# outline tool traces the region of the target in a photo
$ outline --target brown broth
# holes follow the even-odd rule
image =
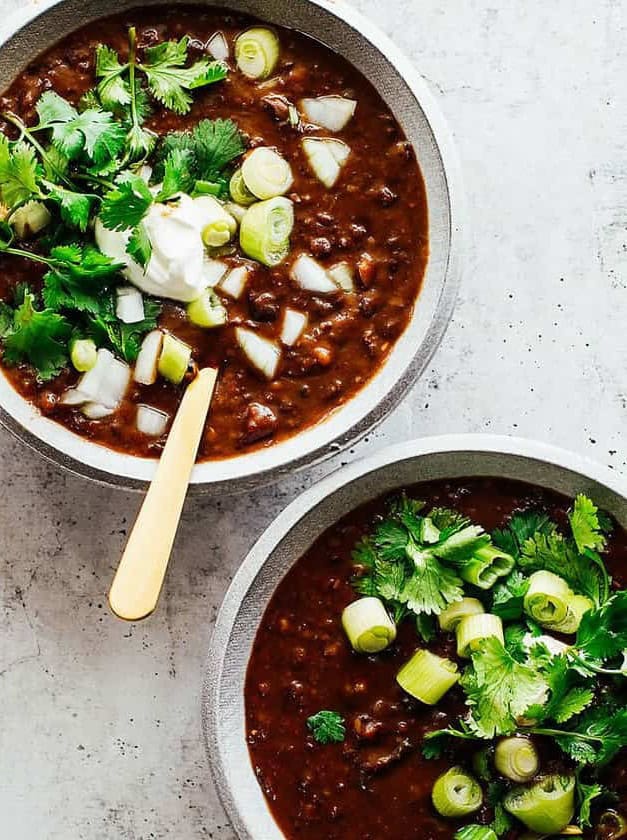
[[[387,840],[391,838],[450,839],[462,823],[440,818],[431,805],[430,794],[435,778],[452,765],[470,757],[474,747],[464,745],[439,760],[426,760],[419,751],[423,734],[454,722],[465,709],[462,690],[455,686],[435,708],[426,707],[405,694],[396,683],[396,673],[421,644],[411,619],[401,624],[396,642],[380,655],[368,656],[354,654],[341,627],[340,616],[345,606],[356,598],[350,583],[352,549],[386,507],[383,498],[352,512],[322,534],[279,584],[264,614],[253,646],[245,687],[247,736],[252,764],[273,815],[288,840]],[[454,507],[490,531],[504,524],[515,510],[543,509],[557,522],[564,525],[569,499],[519,482],[496,479],[471,479],[462,481],[425,483],[409,489],[409,494],[432,505]],[[307,733],[306,718],[322,709],[339,711],[346,720],[347,736],[344,744],[318,745]],[[627,586],[627,533],[617,527],[604,558],[618,588]],[[607,783],[618,794],[619,806],[627,818],[627,761],[618,759],[607,770]],[[542,769],[557,773],[569,767],[565,757],[540,742]],[[429,645],[437,653],[456,659],[452,637],[446,636]],[[493,814],[486,805],[471,821],[489,822]],[[514,830],[506,840],[521,836]]]
[[[275,87],[269,88],[232,71],[224,83],[195,91],[192,112],[184,118],[157,107],[148,125],[159,134],[194,126],[201,118],[232,117],[247,136],[249,146],[274,145],[293,165],[296,222],[292,239],[292,253],[309,252],[327,266],[344,259],[355,266],[365,253],[375,258],[373,277],[364,276],[355,295],[316,296],[297,290],[288,275],[290,260],[274,269],[257,267],[245,295],[236,303],[228,302],[230,325],[210,332],[195,327],[187,320],[183,306],[167,302],[159,324],[193,346],[193,357],[198,366],[218,365],[222,371],[199,453],[199,459],[220,458],[285,439],[316,423],[356,394],[374,375],[409,322],[421,284],[428,255],[428,227],[425,189],[415,156],[393,116],[371,84],[342,57],[302,34],[280,29],[281,55]],[[13,110],[29,123],[36,120],[34,106],[41,93],[51,88],[74,103],[94,84],[94,47],[106,43],[123,55],[127,52],[127,26],[137,25],[140,49],[161,40],[191,35],[191,57],[200,57],[210,36],[220,29],[230,43],[252,20],[222,11],[179,8],[147,8],[100,20],[74,33],[33,61],[2,96],[2,110]],[[143,437],[135,428],[136,404],[147,403],[174,415],[184,389],[161,380],[151,387],[133,385],[120,410],[113,417],[95,422],[84,417],[78,409],[60,405],[59,397],[78,377],[68,370],[50,383],[40,384],[27,365],[6,370],[15,388],[48,415],[83,436],[118,450],[142,456],[158,456],[164,441]],[[316,180],[301,151],[301,135],[276,119],[260,100],[269,93],[278,93],[295,102],[304,96],[341,93],[358,99],[356,114],[341,135],[353,151],[335,187],[329,191]],[[310,326],[297,347],[285,351],[277,379],[268,383],[248,366],[234,340],[234,325],[251,325],[267,338],[279,337],[282,311],[287,305],[308,313]],[[0,258],[0,298],[6,299],[17,283],[27,280],[36,287],[43,273],[30,262],[7,256]],[[270,409],[276,419],[270,423],[256,422],[256,404]]]

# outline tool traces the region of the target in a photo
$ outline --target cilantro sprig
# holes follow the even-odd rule
[[[345,740],[345,727],[343,718],[339,713],[327,710],[322,710],[307,719],[307,726],[316,741],[321,744],[340,743]]]

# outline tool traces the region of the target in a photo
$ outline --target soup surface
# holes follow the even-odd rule
[[[142,456],[158,456],[185,386],[196,366],[218,366],[221,373],[198,457],[204,459],[231,456],[247,448],[270,445],[317,422],[360,390],[376,372],[409,322],[428,258],[428,229],[425,190],[414,152],[388,107],[365,78],[337,54],[299,33],[278,29],[279,56],[269,78],[251,78],[239,69],[234,57],[236,39],[255,22],[233,13],[177,7],[136,10],[102,20],[77,31],[33,61],[2,96],[1,109],[32,127],[42,120],[37,108],[41,96],[53,90],[73,106],[104,108],[102,102],[80,100],[97,85],[95,56],[98,45],[110,46],[124,63],[129,56],[129,26],[137,27],[137,60],[146,62],[147,49],[188,36],[187,63],[210,58],[211,38],[219,31],[228,50],[226,79],[190,90],[192,101],[189,113],[177,114],[150,96],[150,111],[144,127],[158,135],[155,151],[125,168],[150,180],[150,170],[138,170],[143,161],[153,167],[168,133],[193,129],[202,120],[233,119],[243,141],[242,154],[231,159],[221,176],[228,178],[252,149],[266,146],[278,152],[291,168],[292,181],[286,194],[295,215],[287,255],[273,267],[250,258],[237,239],[204,255],[220,261],[226,271],[244,266],[247,285],[235,296],[217,283],[217,304],[227,311],[225,324],[207,330],[191,321],[183,302],[156,297],[161,308],[155,326],[191,347],[191,359],[184,380],[175,384],[160,374],[152,384],[141,384],[133,379],[113,409],[85,408],[74,389],[81,375],[62,359],[56,376],[42,376],[23,347],[4,359],[7,374],[16,389],[46,414],[79,434],[110,447]],[[10,303],[26,282],[38,308],[46,266],[7,252],[0,254],[0,298]],[[331,187],[322,183],[303,147],[304,138],[338,140],[347,154]],[[58,197],[44,202],[53,219],[44,230],[21,247],[30,252],[47,254],[53,241],[89,242],[90,231],[73,230],[60,218]],[[356,103],[353,115],[343,127],[332,131],[318,126],[305,112],[302,99],[329,96]],[[342,262],[350,278],[328,288],[303,288],[294,278],[294,263],[302,254],[313,259],[328,287],[327,270]],[[90,180],[77,157],[64,184],[101,197],[92,201],[92,217],[98,213],[99,201],[115,185],[109,175]],[[238,327],[269,341],[273,371],[262,373],[238,339]],[[138,430],[137,409],[140,404],[164,413],[155,433]],[[287,309],[305,317],[306,323],[292,342],[282,340]],[[107,333],[89,327],[97,345],[111,348]],[[62,306],[57,310],[75,326],[76,307],[67,312]],[[13,123],[4,127],[11,140],[18,138]],[[48,144],[48,131],[37,133],[37,139]],[[122,360],[134,365],[136,350]],[[69,331],[57,339],[63,344],[69,340]],[[68,389],[76,399],[67,401]]]
[[[481,808],[466,819],[445,819],[435,811],[430,796],[435,779],[454,764],[468,768],[483,742],[450,739],[440,756],[428,760],[422,753],[425,734],[451,726],[468,712],[460,685],[453,686],[436,705],[427,706],[405,692],[396,681],[398,671],[423,644],[411,616],[398,624],[396,640],[378,655],[355,654],[339,621],[343,610],[358,597],[351,582],[356,571],[352,554],[357,544],[385,515],[388,503],[381,499],[356,510],[327,530],[285,576],[269,603],[259,627],[248,668],[245,690],[247,734],[253,768],[273,815],[287,838],[350,840],[357,837],[369,840],[404,837],[450,840],[460,827],[472,823],[488,826],[495,817],[494,809],[485,796]],[[565,529],[570,501],[560,495],[520,483],[495,478],[419,484],[407,491],[410,497],[426,502],[425,510],[441,506],[455,509],[490,532],[505,526],[515,511],[539,510]],[[598,770],[598,778],[610,788],[617,820],[627,820],[627,765],[624,748],[610,765]],[[626,587],[627,534],[617,527],[609,540],[604,560],[613,578],[612,591]],[[575,764],[548,738],[533,736],[543,774],[573,774]],[[346,735],[340,743],[318,743],[307,723],[321,710],[331,710],[342,717]],[[454,636],[438,631],[428,649],[463,666],[456,652]],[[508,840],[524,836],[523,824],[513,821],[499,832]],[[619,837],[606,826],[587,829],[584,835],[606,838]],[[592,806],[592,825],[606,806]],[[626,696],[623,678],[618,697],[624,709]],[[492,782],[499,786],[504,780],[492,771]],[[627,746],[627,733],[623,730],[622,747]]]

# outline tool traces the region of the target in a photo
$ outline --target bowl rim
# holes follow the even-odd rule
[[[586,457],[555,445],[520,437],[501,435],[463,433],[426,437],[388,446],[371,456],[341,467],[296,497],[270,524],[248,552],[229,585],[217,615],[209,644],[201,693],[201,720],[207,758],[218,795],[237,836],[243,840],[254,840],[242,816],[241,801],[234,794],[228,782],[220,725],[221,717],[220,696],[222,685],[229,676],[229,669],[225,665],[228,655],[232,650],[231,639],[241,605],[254,586],[257,577],[272,554],[296,526],[311,515],[317,506],[334,493],[380,469],[398,462],[425,456],[458,455],[500,456],[514,460],[521,458],[581,476],[609,491],[611,495],[627,501],[627,476]],[[259,612],[262,616],[270,599],[266,598]],[[275,586],[291,566],[284,569]],[[277,837],[283,836],[277,825]]]
[[[415,316],[379,369],[360,391],[316,424],[271,446],[228,458],[204,461],[194,466],[190,488],[192,492],[217,494],[243,492],[274,482],[296,470],[311,467],[354,444],[375,428],[399,404],[427,366],[440,343],[452,316],[461,276],[460,264],[464,238],[461,221],[465,219],[465,200],[459,161],[450,130],[427,83],[410,61],[377,26],[342,0],[302,0],[333,16],[368,42],[397,73],[416,101],[435,140],[445,189],[441,204],[446,207],[448,222],[448,247],[430,320],[421,335],[412,336],[413,354],[398,376],[391,377],[404,336],[408,338]],[[145,490],[155,471],[158,460],[121,453],[86,439],[45,417],[14,390],[14,398],[8,391],[13,388],[0,371],[2,395],[0,422],[11,434],[48,460],[75,474],[102,484],[138,491]],[[24,28],[57,7],[62,7],[69,0],[43,0],[13,11],[0,26],[0,52]],[[229,0],[204,3],[200,0],[187,0],[193,5],[230,5]],[[376,384],[383,372],[391,381]],[[103,17],[116,10],[103,10]]]

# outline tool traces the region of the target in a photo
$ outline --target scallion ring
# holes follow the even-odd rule
[[[483,798],[481,788],[476,779],[460,767],[453,767],[437,779],[432,790],[432,799],[434,807],[441,816],[452,818],[459,818],[467,816],[477,811],[481,806]]]
[[[240,245],[246,255],[269,267],[275,266],[282,262],[289,252],[289,239],[294,223],[293,203],[284,197],[277,197],[266,201],[261,201],[251,206],[242,219],[240,226]]]
[[[539,762],[537,752],[531,740],[523,737],[511,737],[500,740],[496,747],[495,754],[495,766],[502,775],[515,782],[522,783],[530,781],[538,773]]]
[[[342,613],[342,625],[354,650],[359,653],[367,654],[380,652],[396,639],[396,626],[389,616],[382,602],[377,597],[363,597],[349,604]]]
[[[427,705],[435,705],[453,685],[457,683],[460,677],[456,664],[447,659],[438,656],[425,649],[421,649],[401,668],[396,677],[398,684],[410,695]]]

